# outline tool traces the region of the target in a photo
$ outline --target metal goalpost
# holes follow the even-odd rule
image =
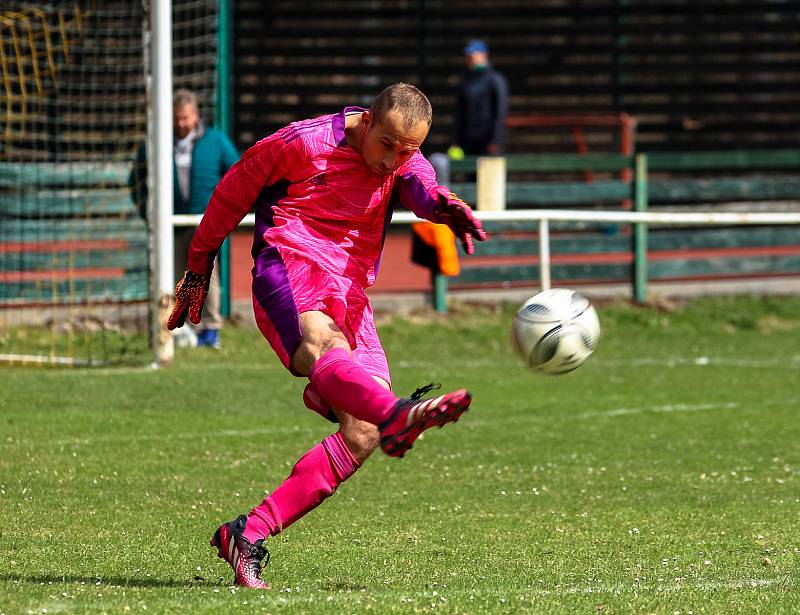
[[[168,365],[174,359],[174,341],[165,324],[174,300],[175,277],[183,272],[174,272],[173,181],[173,120],[172,97],[173,87],[187,87],[199,95],[201,117],[230,136],[231,129],[229,81],[230,77],[229,37],[231,0],[153,0],[151,6],[150,41],[148,47],[150,58],[148,90],[148,136],[149,168],[153,171],[148,174],[150,237],[150,341],[152,352],[152,366]],[[223,247],[223,268],[227,264]],[[223,281],[228,277],[222,271]]]
[[[170,307],[173,301],[173,284],[174,280],[173,257],[174,247],[172,219],[173,197],[172,110],[172,4],[170,0],[153,0],[150,53],[150,60],[152,68],[148,91],[148,165],[151,171],[148,175],[148,219],[150,223],[151,248],[150,269],[150,332],[154,367],[170,364],[174,356],[173,340],[166,327]]]
[[[201,116],[215,124],[223,121],[220,103],[222,31],[228,28],[229,0],[139,0],[56,3],[39,0],[6,0],[0,9],[0,100],[2,104],[0,127],[0,360],[2,364],[81,367],[115,365],[165,365],[173,359],[173,340],[165,326],[174,288],[172,206],[173,191],[172,88],[187,87],[199,94]]]

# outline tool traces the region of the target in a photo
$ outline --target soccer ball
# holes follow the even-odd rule
[[[596,311],[588,299],[573,290],[563,289],[550,289],[539,293],[526,301],[518,310],[513,321],[512,339],[516,350],[530,368],[542,373],[554,375],[570,372],[580,366],[594,351],[600,335],[600,327]]]

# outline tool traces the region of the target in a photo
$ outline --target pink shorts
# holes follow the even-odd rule
[[[282,250],[274,246],[266,246],[256,257],[253,272],[253,304],[257,325],[285,367],[294,373],[291,367],[291,360],[302,338],[299,322],[299,314],[309,311],[320,311],[331,317],[345,335],[350,345],[354,361],[373,375],[391,383],[387,360],[375,327],[372,308],[364,290],[349,279],[326,271],[304,256],[292,250]]]

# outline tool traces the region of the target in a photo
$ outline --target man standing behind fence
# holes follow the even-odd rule
[[[229,168],[238,161],[239,155],[234,145],[225,134],[211,127],[205,127],[200,117],[197,97],[194,92],[186,89],[177,89],[173,97],[175,182],[174,209],[177,214],[200,214],[204,212],[216,185]],[[218,256],[211,280],[204,311],[197,337],[199,346],[221,347],[220,330],[222,325],[219,262]],[[182,272],[187,268],[186,257],[194,232],[194,228],[177,228],[175,235],[175,273]]]
[[[508,89],[506,78],[489,64],[489,49],[486,42],[478,39],[469,41],[463,50],[466,64],[466,70],[459,84],[457,106],[456,131],[456,143],[465,155],[495,155],[502,154],[504,150],[504,126],[508,105]]]
[[[223,132],[206,126],[200,118],[198,96],[188,89],[177,89],[173,96],[174,166],[174,214],[203,214],[217,184],[230,167],[238,161],[239,154],[235,146]],[[202,317],[196,337],[197,345],[219,348],[221,344],[220,331],[223,322],[221,312],[220,266],[218,257],[213,272]],[[142,215],[146,218],[146,151],[142,145],[132,172],[131,181],[135,199]],[[180,275],[187,267],[186,255],[194,233],[194,227],[176,227],[174,236],[175,246],[175,272]]]
[[[429,157],[440,184],[449,185],[451,181],[450,170],[450,159],[461,159],[465,155],[498,155],[504,152],[504,127],[508,104],[508,88],[505,78],[489,64],[489,47],[484,41],[475,39],[468,42],[463,51],[466,64],[466,71],[459,84],[457,96],[456,131],[456,143],[449,148],[448,153],[434,153]],[[438,275],[457,276],[460,270],[453,234],[444,226],[426,222],[412,224],[412,262],[430,269],[434,281]]]

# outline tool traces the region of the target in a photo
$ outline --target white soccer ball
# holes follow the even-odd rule
[[[581,365],[595,350],[600,334],[600,326],[596,311],[588,299],[575,291],[561,288],[542,291],[529,299],[520,307],[514,318],[512,335],[515,348],[529,367],[539,372],[552,375],[562,374],[572,371]]]

